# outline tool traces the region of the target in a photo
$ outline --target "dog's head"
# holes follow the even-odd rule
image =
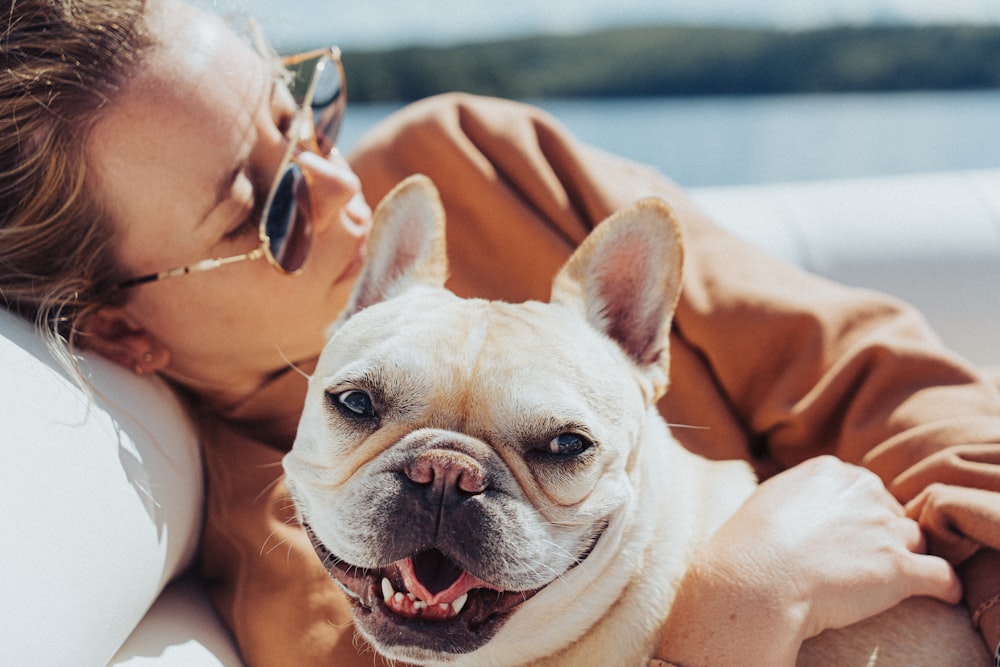
[[[635,451],[648,416],[667,386],[668,326],[680,290],[681,250],[677,229],[665,203],[643,200],[599,225],[555,277],[551,302],[515,304],[461,299],[447,291],[443,212],[432,184],[423,177],[404,180],[379,206],[365,269],[312,377],[297,439],[284,463],[288,485],[310,537],[329,572],[354,601],[357,627],[384,655],[413,662],[442,663],[484,648],[505,622],[550,595],[574,598],[575,575],[614,533],[633,494]]]

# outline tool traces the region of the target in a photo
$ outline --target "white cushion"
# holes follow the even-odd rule
[[[96,395],[93,401],[68,378],[29,325],[12,314],[0,311],[0,506],[3,512],[3,547],[0,551],[0,621],[3,663],[14,665],[106,665],[145,614],[165,585],[191,561],[199,535],[203,487],[196,435],[190,421],[172,392],[157,378],[139,377],[100,358],[86,358],[82,364]]]
[[[1000,345],[996,344],[1000,323],[1000,196],[1000,169],[905,175],[874,178],[698,189],[693,193],[701,206],[723,226],[785,259],[840,282],[892,294],[918,307],[946,344],[976,363],[993,366],[1000,365]]]
[[[109,665],[116,667],[242,667],[242,662],[231,637],[209,602],[199,581],[193,575],[187,575],[169,584]]]

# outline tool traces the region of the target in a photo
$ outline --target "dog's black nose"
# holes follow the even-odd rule
[[[435,496],[446,498],[454,494],[462,496],[482,494],[488,486],[487,476],[483,467],[475,458],[458,451],[447,449],[431,449],[420,453],[405,465],[404,472],[411,481],[422,486],[429,486]]]

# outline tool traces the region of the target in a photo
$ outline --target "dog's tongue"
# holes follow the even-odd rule
[[[500,590],[476,577],[467,571],[461,569],[437,551],[419,553],[396,563],[403,580],[404,587],[416,597],[429,605],[450,604],[463,595],[476,588],[486,588],[494,590]]]

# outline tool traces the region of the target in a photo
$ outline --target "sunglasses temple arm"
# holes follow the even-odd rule
[[[227,257],[210,259],[199,262],[192,267],[190,272],[205,271],[210,270],[228,264],[244,261],[253,261],[266,256],[263,247],[258,247],[246,254]]]
[[[124,283],[119,287],[124,288],[187,274],[208,271],[224,265],[244,261],[253,261],[266,256],[263,247],[259,247],[247,253],[228,257],[206,259],[194,264],[154,274],[149,274],[132,279]]]

